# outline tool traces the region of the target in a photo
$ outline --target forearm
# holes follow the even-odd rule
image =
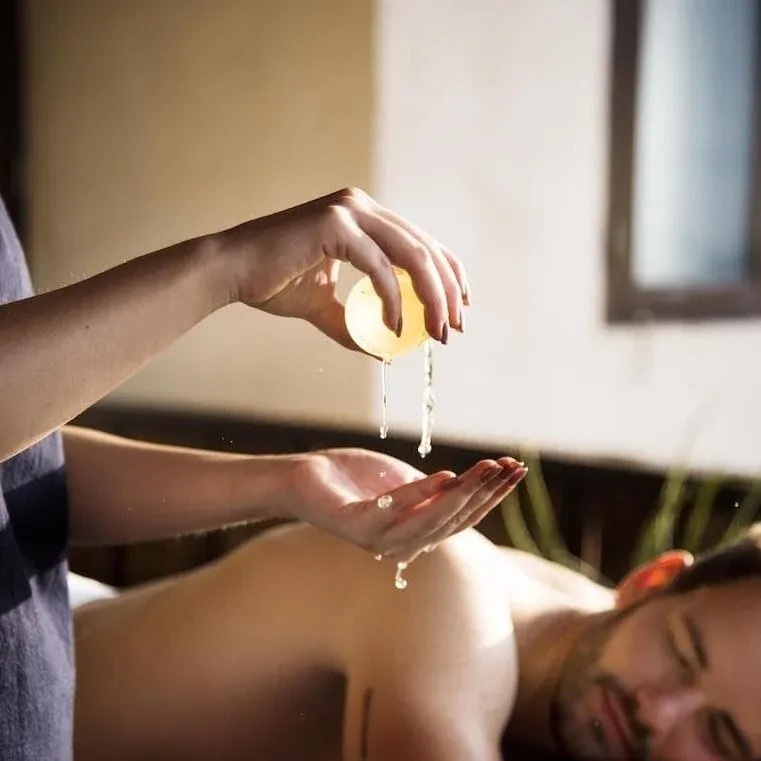
[[[134,441],[68,425],[64,430],[69,496],[70,534],[72,543],[115,544],[152,540],[242,522],[287,515],[286,493],[296,456],[257,457],[166,446]]]
[[[0,387],[4,396],[0,416],[0,462],[15,454],[67,422],[129,378],[168,345],[216,309],[231,301],[224,263],[207,239],[197,239],[149,254],[74,285],[0,307]]]

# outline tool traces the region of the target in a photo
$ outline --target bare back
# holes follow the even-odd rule
[[[365,759],[496,759],[499,739],[513,703],[517,678],[517,658],[509,606],[507,560],[501,551],[474,531],[458,535],[408,568],[409,588],[400,592],[393,587],[394,568],[345,543],[304,527],[287,527],[267,533],[210,567],[82,609],[76,617],[76,651],[78,674],[75,744],[78,761],[97,758],[206,759],[299,759],[361,761]]]

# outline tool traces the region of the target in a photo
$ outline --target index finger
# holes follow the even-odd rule
[[[424,539],[447,523],[464,508],[472,496],[480,487],[483,479],[496,470],[501,469],[494,460],[481,460],[460,476],[451,478],[445,481],[432,491],[428,488],[428,495],[422,494],[423,499],[399,500],[395,515],[397,524],[390,533],[397,534],[398,545],[414,546],[418,543],[427,543]]]
[[[440,274],[449,306],[450,324],[460,330],[462,326],[462,306],[468,304],[468,289],[464,266],[460,259],[449,249],[439,243],[434,237],[395,212],[376,204],[377,212],[382,216],[394,222],[426,246],[433,256],[435,263]]]
[[[334,228],[339,231],[342,245],[335,246],[337,258],[342,258],[360,271],[369,276],[371,282],[383,305],[383,316],[386,326],[398,336],[401,332],[401,295],[398,281],[388,258],[376,241],[359,226],[349,210],[341,206],[334,206],[333,211],[334,217],[338,222]]]
[[[449,308],[444,284],[433,254],[425,244],[395,222],[385,218],[372,210],[362,209],[357,212],[357,222],[361,229],[374,240],[391,262],[409,274],[413,287],[425,310],[425,323],[428,334],[434,339],[445,342],[449,321]]]

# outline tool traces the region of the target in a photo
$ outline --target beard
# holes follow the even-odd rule
[[[550,728],[555,746],[562,756],[579,761],[613,760],[601,723],[588,713],[589,695],[596,688],[602,688],[615,695],[625,715],[633,743],[631,754],[626,757],[632,761],[647,761],[650,756],[650,732],[638,717],[638,708],[636,700],[613,674],[604,672],[599,665],[601,654],[615,628],[633,609],[628,609],[601,620],[580,639],[563,664],[559,681],[550,706]]]

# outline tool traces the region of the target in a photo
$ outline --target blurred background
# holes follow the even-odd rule
[[[467,466],[482,454],[525,453],[545,476],[522,492],[523,523],[509,527],[518,507],[491,516],[482,529],[498,542],[544,544],[567,551],[613,580],[627,568],[642,532],[657,530],[660,544],[679,543],[686,529],[696,549],[756,515],[761,467],[761,186],[759,182],[759,2],[753,0],[418,0],[57,0],[5,1],[0,21],[3,92],[0,187],[18,225],[39,290],[58,288],[170,243],[263,214],[354,184],[435,234],[465,260],[473,290],[465,334],[435,353],[436,411],[433,454],[424,469]],[[242,451],[291,451],[340,444],[371,446],[415,462],[420,420],[422,353],[396,360],[390,372],[389,441],[379,441],[380,373],[374,360],[337,349],[310,327],[233,307],[210,318],[79,421],[129,436]],[[205,561],[259,529],[247,528],[151,546],[74,552],[73,567],[113,583],[131,584]]]

